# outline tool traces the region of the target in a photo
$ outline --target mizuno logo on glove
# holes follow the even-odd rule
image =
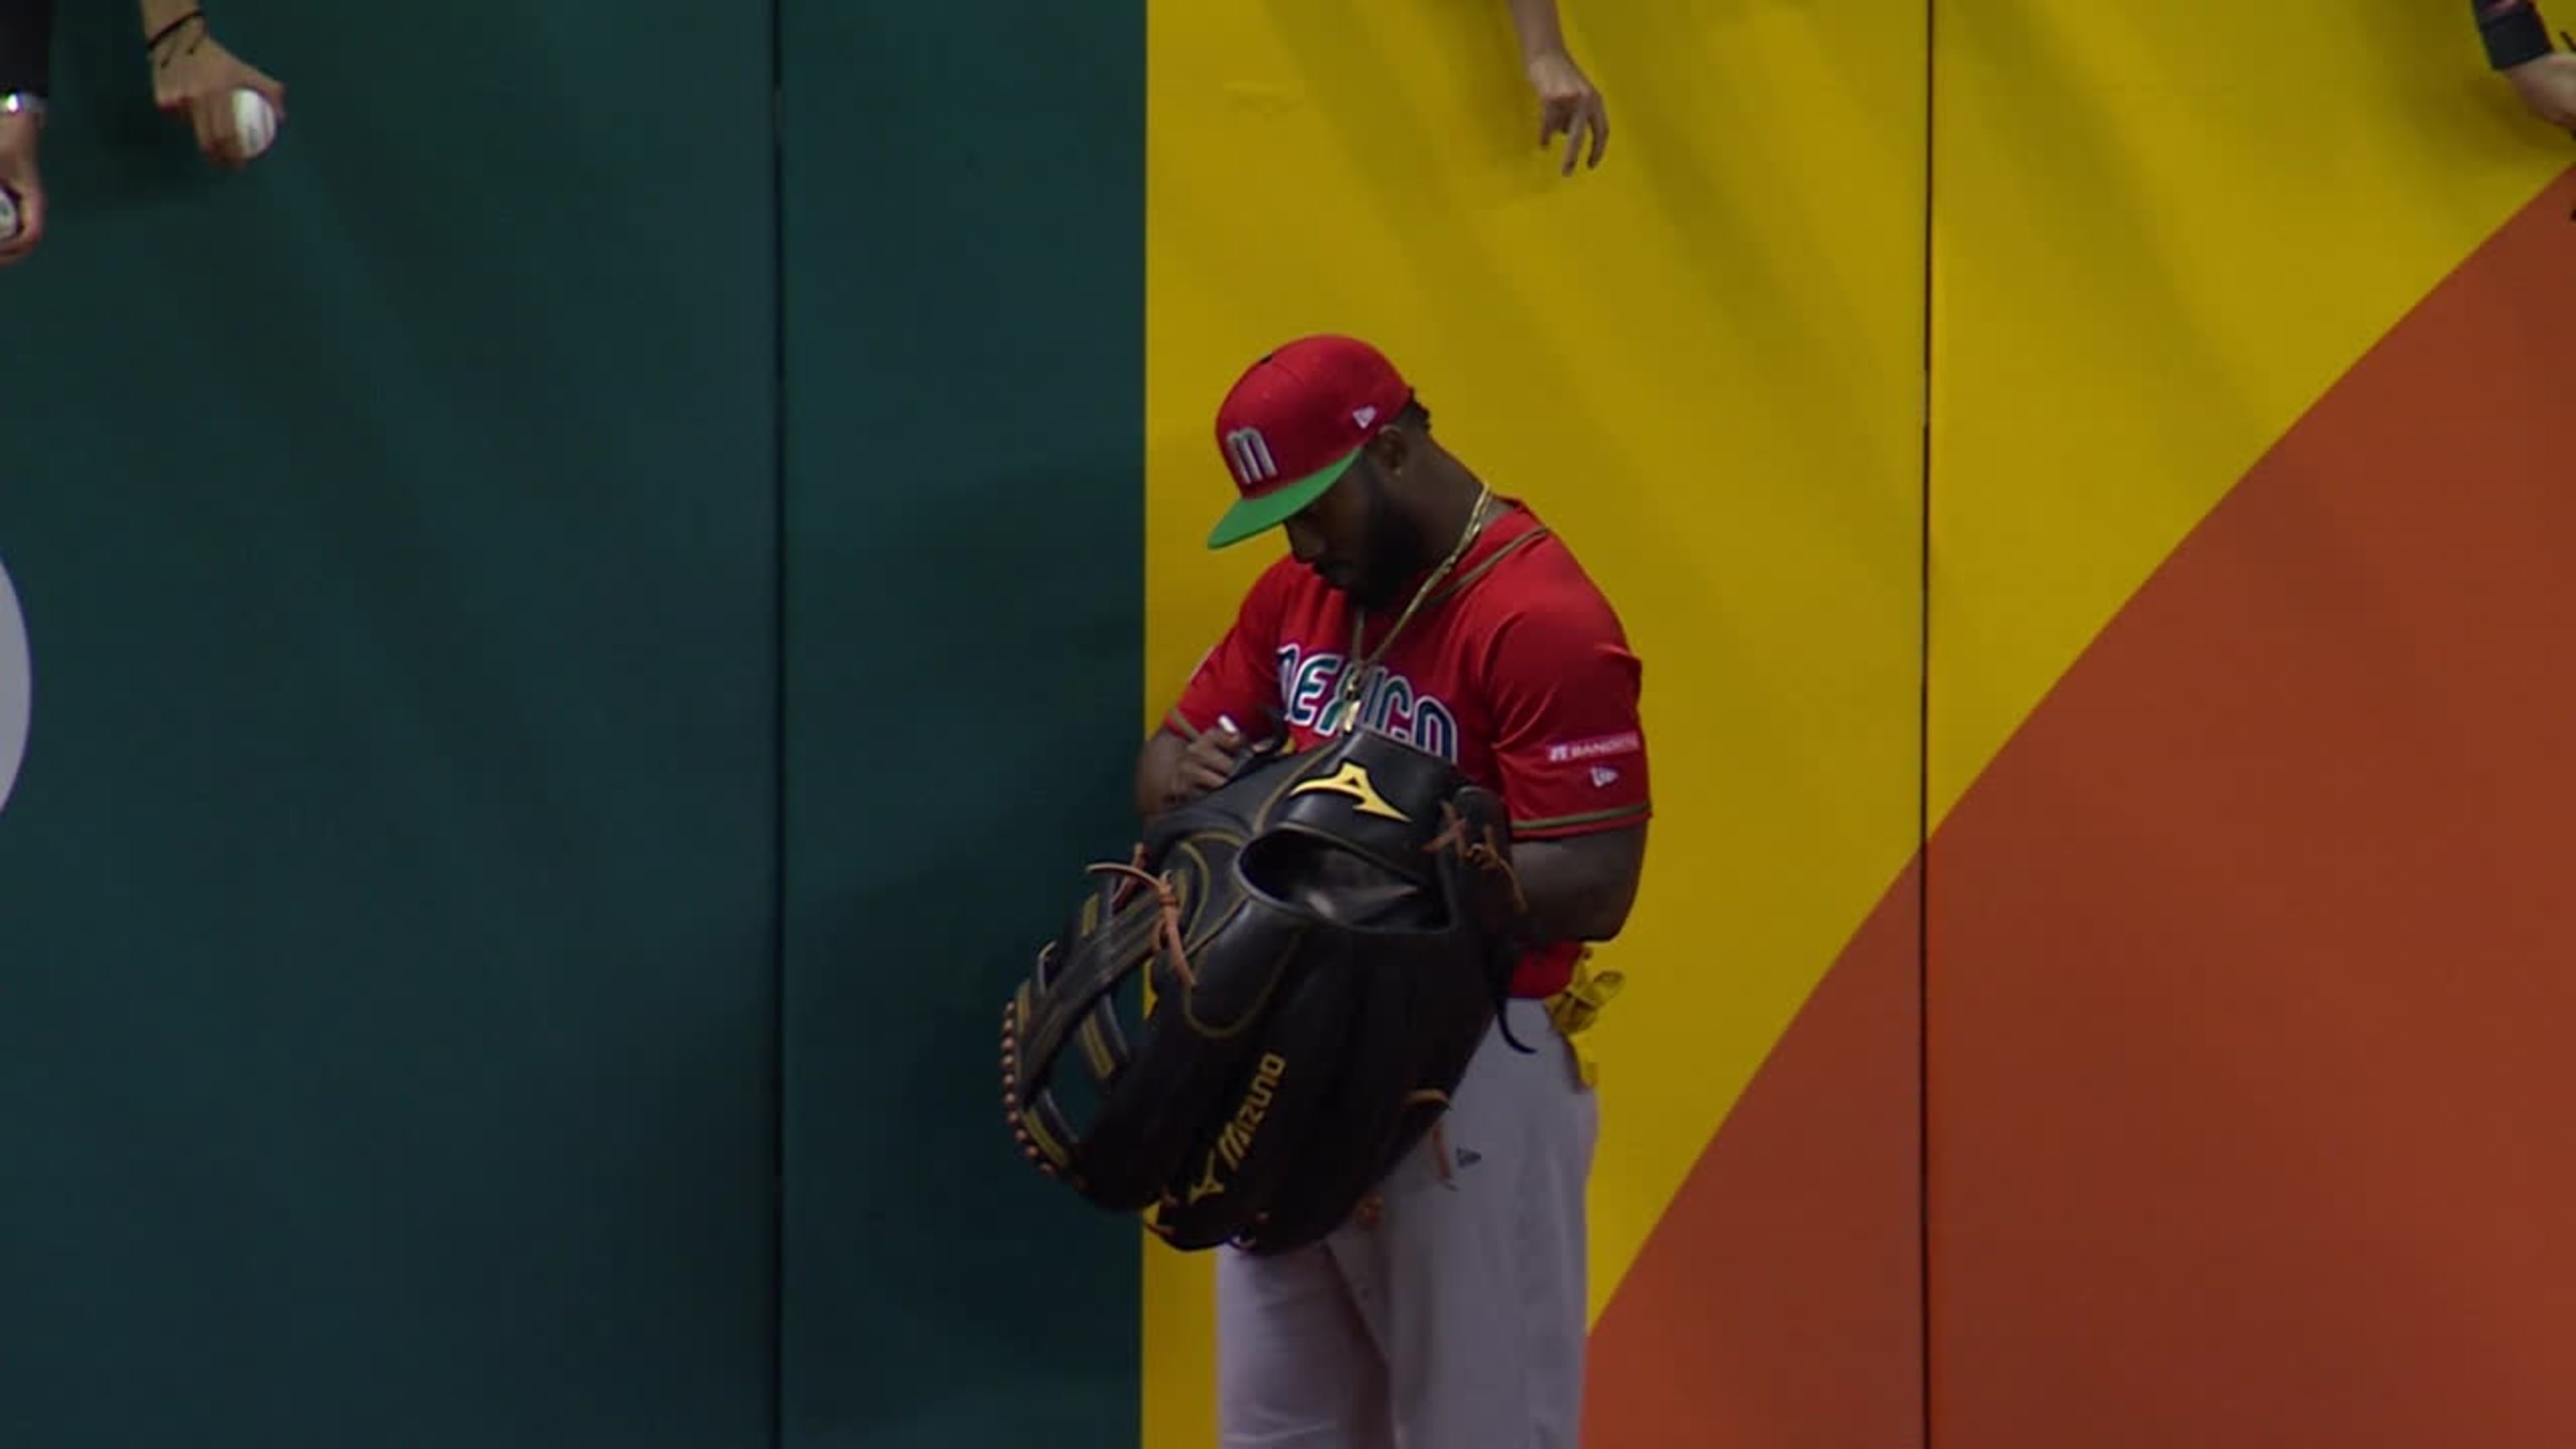
[[[1209,1152],[1199,1181],[1189,1191],[1188,1202],[1196,1203],[1225,1190],[1219,1171],[1220,1159],[1226,1171],[1240,1168],[1286,1068],[1286,1060],[1277,1053],[1265,1053],[1259,1060],[1238,1112],[1219,1133],[1214,1149]]]
[[[1411,817],[1389,803],[1379,792],[1364,766],[1346,761],[1331,776],[1302,783],[1292,789],[1291,794],[1327,793],[1345,796],[1353,800],[1356,813],[1409,823]]]

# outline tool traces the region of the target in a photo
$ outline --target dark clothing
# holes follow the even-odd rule
[[[44,96],[50,94],[50,51],[57,0],[0,0],[0,95],[22,91]]]
[[[2550,53],[2554,49],[2548,29],[2533,0],[2471,0],[2472,11],[2478,25],[2488,60],[2492,69],[2503,70]]]

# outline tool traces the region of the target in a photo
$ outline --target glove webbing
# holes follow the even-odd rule
[[[1187,956],[1178,894],[1167,877],[1153,875],[1136,864],[1101,863],[1089,867],[1092,874],[1120,874],[1129,878],[1121,898],[1113,900],[1112,911],[1123,910],[1125,895],[1140,887],[1153,890],[1155,897],[1151,949],[1169,961],[1175,977],[1185,985],[1195,985],[1195,974]],[[1093,1005],[1078,1033],[1095,1078],[1106,1086],[1125,1070],[1131,1058],[1114,1006],[1114,993],[1104,993]],[[1138,969],[1151,973],[1154,965],[1150,960]]]
[[[1193,985],[1196,977],[1186,955],[1178,895],[1167,878],[1148,873],[1139,864],[1107,862],[1088,867],[1091,874],[1118,874],[1129,878],[1110,899],[1111,920],[1103,933],[1118,943],[1112,958],[1122,959],[1137,951],[1168,956],[1178,980]],[[1058,1105],[1051,1090],[1040,1087],[1026,1103],[1012,1103],[1015,1133],[1026,1155],[1047,1171],[1071,1171],[1071,1156],[1080,1136]],[[1133,1058],[1116,1016],[1113,990],[1104,990],[1094,1001],[1074,1033],[1096,1080],[1107,1089]],[[1155,892],[1151,915],[1131,914],[1128,907],[1139,885]],[[1037,986],[1052,986],[1053,944],[1042,951],[1036,974]],[[1013,1006],[1019,1023],[1027,1020],[1033,994],[1029,983],[1024,983]],[[1005,1020],[1005,1050],[1009,1055],[1017,1023]],[[1142,933],[1145,939],[1131,943],[1119,938]],[[1012,1063],[1006,1054],[1006,1073]]]

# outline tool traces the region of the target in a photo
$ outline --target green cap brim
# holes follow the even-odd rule
[[[1316,472],[1258,498],[1241,498],[1221,517],[1209,535],[1207,546],[1212,550],[1224,548],[1273,529],[1313,502],[1348,470],[1361,450],[1357,447]]]

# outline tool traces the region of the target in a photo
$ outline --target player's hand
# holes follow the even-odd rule
[[[268,101],[281,127],[286,119],[285,86],[241,60],[215,39],[200,19],[165,40],[151,55],[155,104],[162,111],[188,120],[199,149],[214,164],[237,169],[247,164],[248,158],[235,124],[233,96],[238,89],[254,90]]]
[[[37,157],[40,122],[31,114],[16,114],[0,117],[0,182],[16,195],[20,229],[15,237],[0,242],[0,266],[16,263],[30,255],[42,237],[45,215],[45,198]]]
[[[1169,804],[1178,806],[1227,784],[1249,747],[1230,719],[1221,721],[1189,742],[1174,770]]]
[[[2542,120],[2562,128],[2576,129],[2576,53],[2556,52],[2507,69],[2504,73],[2528,109]]]
[[[1527,65],[1527,75],[1541,106],[1540,146],[1547,146],[1560,132],[1566,139],[1561,175],[1572,176],[1589,140],[1588,168],[1598,168],[1606,148],[1609,130],[1603,98],[1579,66],[1562,49],[1551,49],[1534,56]]]

